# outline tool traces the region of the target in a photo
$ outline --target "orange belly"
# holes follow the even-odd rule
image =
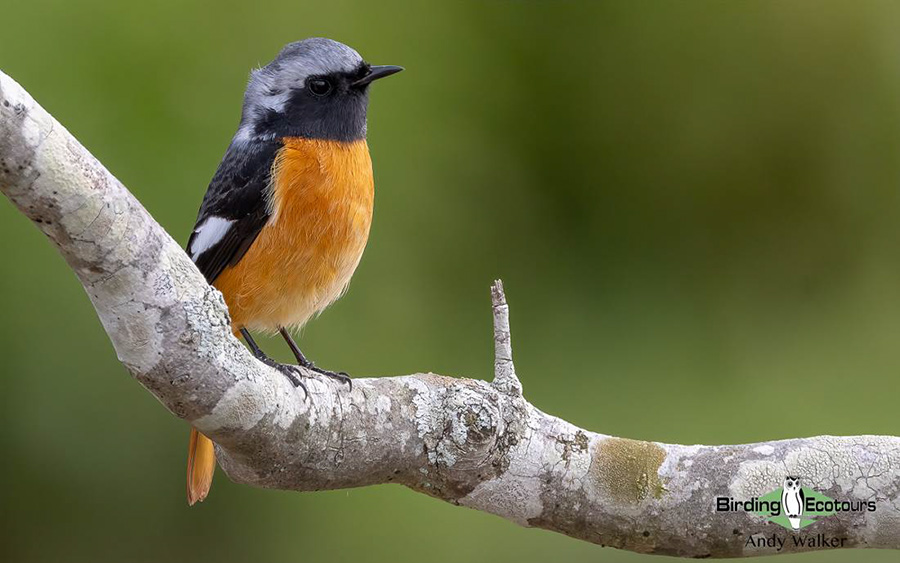
[[[273,331],[283,327],[299,327],[338,298],[346,288],[365,248],[372,218],[374,191],[372,168],[366,141],[343,142],[288,138],[275,160],[270,205],[271,218],[241,260],[221,274],[214,284],[223,294],[231,316],[234,329]]]

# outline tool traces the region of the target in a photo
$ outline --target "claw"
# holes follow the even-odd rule
[[[346,372],[335,372],[319,368],[310,363],[309,369],[313,370],[315,372],[338,381],[339,382],[348,384],[349,390],[351,393],[353,388],[352,379]]]
[[[288,377],[295,388],[298,387],[304,391],[304,399],[309,398],[309,393],[307,388],[300,378],[302,377],[302,373],[296,366],[274,362],[273,367]]]
[[[254,354],[259,360],[267,365],[276,369],[288,378],[295,388],[298,387],[304,390],[305,395],[305,399],[309,397],[309,393],[307,388],[301,378],[305,376],[298,366],[280,363],[270,358],[260,351]]]

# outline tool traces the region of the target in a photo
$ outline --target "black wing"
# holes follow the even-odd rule
[[[274,141],[263,142],[254,141],[238,144],[232,143],[212,179],[200,208],[195,226],[187,245],[187,252],[211,285],[225,268],[236,264],[243,256],[259,234],[269,217],[267,206],[267,192],[270,181],[272,165],[281,143]]]

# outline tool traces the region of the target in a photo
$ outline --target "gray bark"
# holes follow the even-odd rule
[[[787,539],[781,552],[805,551],[790,540],[797,535],[746,512],[715,513],[716,496],[746,499],[779,488],[785,475],[801,475],[804,485],[839,500],[875,501],[876,511],[838,513],[809,526],[808,533],[843,538],[842,547],[900,548],[900,438],[886,436],[820,437],[731,446],[682,446],[617,438],[585,430],[538,410],[524,398],[512,359],[507,303],[499,281],[492,289],[496,357],[493,383],[422,373],[407,376],[354,379],[353,391],[329,379],[309,378],[309,399],[280,374],[253,358],[233,336],[222,296],[208,285],[178,244],[153,219],[127,189],[14,81],[0,72],[0,190],[53,242],[83,285],[120,359],[130,373],[174,415],[185,420],[216,441],[218,462],[233,481],[261,487],[303,491],[398,483],[452,503],[489,512],[525,526],[542,527],[595,543],[640,552],[696,557],[765,555],[776,551],[750,545],[773,534]]]

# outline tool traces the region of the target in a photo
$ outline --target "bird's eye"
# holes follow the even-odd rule
[[[321,97],[328,95],[332,89],[332,85],[329,80],[322,78],[311,78],[307,80],[307,86],[309,90],[313,95]]]

